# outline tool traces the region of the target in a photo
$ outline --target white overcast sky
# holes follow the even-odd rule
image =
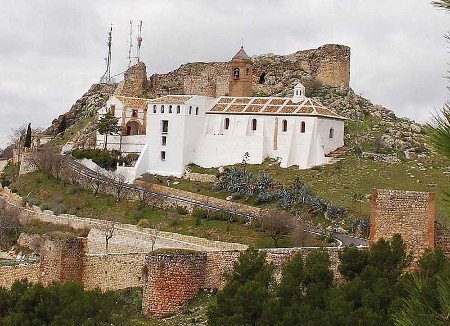
[[[351,88],[376,103],[394,110],[397,115],[404,116],[423,122],[429,119],[430,112],[441,107],[448,98],[445,76],[450,58],[443,36],[450,28],[450,14],[432,7],[427,0],[234,0],[138,0],[134,1],[116,0],[0,0],[0,148],[5,146],[11,128],[29,122],[35,127],[47,127],[53,118],[66,111],[103,74],[107,32],[113,23],[113,72],[123,71],[127,64],[129,21],[143,20],[143,41],[141,58],[147,65],[148,73],[171,71],[184,62],[207,61],[227,61],[238,51],[243,36],[247,53],[251,55],[267,53],[287,54],[304,49],[315,48],[327,43],[345,44],[351,47]]]

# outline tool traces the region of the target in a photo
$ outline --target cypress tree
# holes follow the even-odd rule
[[[28,124],[28,125],[26,134],[24,143],[24,147],[27,148],[31,148],[32,138],[31,123]]]

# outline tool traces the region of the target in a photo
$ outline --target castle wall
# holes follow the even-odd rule
[[[142,279],[142,270],[144,263],[145,254],[141,253],[128,253],[124,254],[93,255],[91,254],[84,256],[84,268],[83,279],[82,279],[84,287],[89,290],[95,289],[99,289],[102,291],[117,290],[135,287],[141,287],[143,282]]]
[[[151,254],[147,256],[145,266],[143,271],[144,279],[143,302],[143,313],[148,316],[161,317],[169,315],[178,312],[186,305],[188,301],[194,299],[204,284],[206,261],[206,253],[184,253],[156,254]]]
[[[349,87],[350,77],[350,48],[346,46],[333,44],[328,44],[316,49],[301,51],[292,54],[283,56],[270,54],[253,57],[253,92],[262,95],[282,95],[288,89],[292,89],[294,85],[301,81],[309,91],[321,85],[332,87]],[[190,94],[217,97],[227,95],[229,90],[229,62],[212,62],[210,63],[190,63],[182,65],[177,69],[166,74],[155,74],[150,76],[147,91],[151,98],[169,94]],[[259,83],[263,72],[265,76],[264,83]]]
[[[146,65],[142,62],[140,62],[135,65],[129,68],[124,74],[124,81],[119,94],[116,95],[135,97],[139,97],[143,95],[147,84],[147,80]]]
[[[408,249],[413,255],[413,261],[415,264],[427,249],[433,249],[435,245],[435,193],[408,191],[374,189],[372,196],[372,206],[371,223],[369,244],[372,245],[382,238],[389,240],[396,234],[401,235]]]
[[[45,285],[48,285],[53,282],[65,282],[69,281],[82,282],[83,278],[84,257],[86,252],[86,248],[87,242],[85,238],[62,239],[48,238],[44,242],[41,257],[39,281]]]
[[[27,279],[30,283],[37,283],[39,279],[39,274],[40,268],[38,263],[33,264],[22,265],[8,266],[0,266],[0,287],[9,288],[13,285],[14,282],[19,281],[23,279]]]

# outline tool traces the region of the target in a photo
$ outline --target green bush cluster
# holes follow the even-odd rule
[[[428,253],[421,259],[419,269],[413,272],[407,272],[410,260],[401,237],[397,235],[389,242],[382,239],[369,250],[360,250],[355,247],[346,247],[340,255],[340,263],[339,270],[345,281],[337,283],[330,268],[331,264],[330,258],[326,252],[318,250],[310,252],[305,258],[300,253],[290,261],[282,271],[282,280],[278,284],[273,278],[273,267],[265,261],[265,253],[249,250],[241,256],[224,289],[219,292],[208,308],[208,324],[212,326],[219,325],[274,325],[278,326],[291,325],[326,325],[330,326],[377,325],[393,326],[414,325],[448,325],[448,308],[450,304],[450,262],[440,249]]]
[[[91,159],[95,163],[101,167],[108,170],[115,170],[119,161],[120,153],[117,151],[112,151],[110,152],[106,150],[96,149],[74,149],[72,152],[72,156],[77,159],[84,159],[82,158]]]
[[[6,326],[23,326],[44,325],[53,326],[68,325],[83,325],[87,326],[102,325],[133,325],[130,316],[138,314],[140,304],[139,294],[135,289],[118,292],[85,291],[81,285],[74,283],[57,284],[53,283],[48,288],[40,284],[32,284],[26,281],[21,281],[13,284],[11,289],[0,288],[0,324]]]

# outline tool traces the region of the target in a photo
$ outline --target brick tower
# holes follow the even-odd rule
[[[253,64],[249,56],[245,52],[243,47],[242,47],[232,59],[230,63],[229,82],[229,96],[238,96],[236,97],[252,96],[252,82]]]

